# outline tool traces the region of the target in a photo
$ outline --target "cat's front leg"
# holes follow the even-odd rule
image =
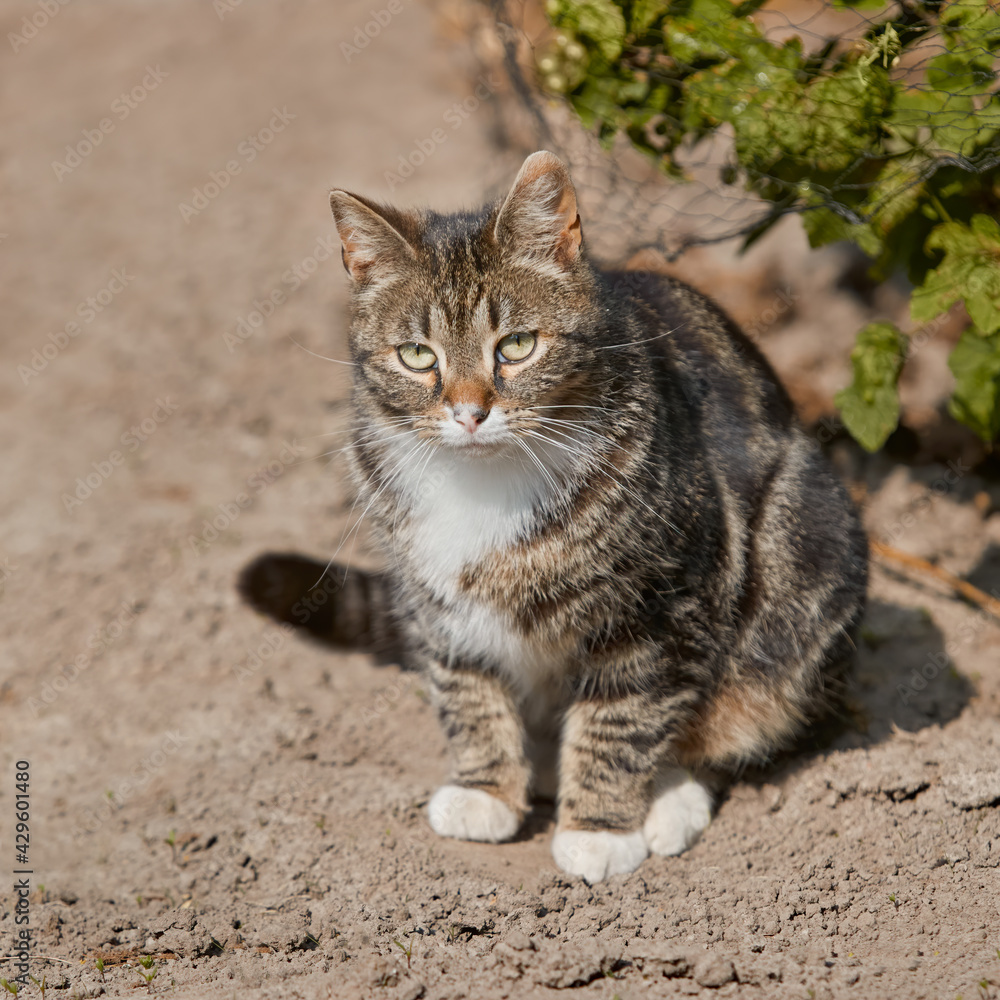
[[[689,701],[682,695],[668,697],[641,691],[609,699],[592,699],[575,702],[565,716],[560,762],[559,819],[551,850],[559,868],[593,883],[610,876],[634,871],[657,845],[651,844],[643,829],[658,789],[657,780]]]
[[[477,841],[498,842],[511,839],[516,833],[527,811],[530,768],[526,757],[524,726],[513,698],[505,686],[496,678],[479,670],[445,666],[441,661],[432,661],[427,670],[433,699],[446,736],[452,764],[452,781],[437,790],[431,799],[428,809],[431,826],[439,835]]]

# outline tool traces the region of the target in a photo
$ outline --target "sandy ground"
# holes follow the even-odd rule
[[[310,354],[343,357],[346,295],[325,194],[333,183],[406,203],[471,204],[512,175],[521,154],[497,147],[490,80],[427,5],[401,0],[372,29],[371,4],[208,2],[39,4],[8,1],[0,17],[5,43],[0,101],[3,476],[0,480],[0,728],[0,976],[14,978],[23,928],[30,930],[30,973],[58,996],[132,995],[136,988],[171,996],[440,998],[584,996],[1000,997],[1000,722],[1000,627],[933,582],[876,565],[849,730],[830,748],[736,783],[702,841],[681,859],[657,859],[593,889],[556,871],[549,854],[552,812],[540,809],[515,844],[492,846],[440,841],[428,829],[422,807],[446,772],[442,741],[417,678],[357,655],[337,655],[285,633],[240,604],[233,585],[240,568],[265,549],[332,555],[350,526],[340,458],[348,369]],[[807,258],[795,228],[784,227],[744,263],[697,253],[684,266],[751,328],[805,405],[819,412],[846,378],[846,343],[874,308],[840,286],[846,263],[836,251]],[[874,535],[963,575],[986,590],[1000,589],[1000,486],[959,462],[899,467],[840,447]],[[922,345],[908,388],[915,410],[948,389],[940,336]],[[17,761],[29,765],[30,841],[26,863],[15,855]],[[392,173],[423,145],[426,160],[397,185]],[[362,535],[351,558],[371,560]]]

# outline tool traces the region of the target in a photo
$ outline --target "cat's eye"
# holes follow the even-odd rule
[[[500,362],[519,362],[524,360],[533,352],[536,342],[536,336],[532,333],[515,333],[502,337],[497,346],[497,357]]]
[[[438,360],[435,352],[425,345],[413,342],[400,345],[397,349],[398,356],[404,365],[415,371],[427,371],[436,366]]]

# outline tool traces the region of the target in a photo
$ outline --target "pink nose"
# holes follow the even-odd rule
[[[474,433],[480,425],[484,422],[488,415],[488,411],[486,411],[480,407],[470,404],[457,404],[454,408],[454,419],[470,433]]]

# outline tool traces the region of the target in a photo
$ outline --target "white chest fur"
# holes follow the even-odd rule
[[[480,563],[489,554],[507,548],[528,535],[541,507],[554,502],[559,484],[569,471],[559,455],[538,455],[545,464],[545,472],[517,453],[479,460],[440,449],[424,467],[405,471],[401,480],[410,505],[405,548],[408,567],[447,605],[443,625],[455,656],[487,661],[505,674],[524,698],[538,693],[562,673],[570,650],[535,641],[522,633],[511,616],[466,594],[458,585],[462,573]]]

